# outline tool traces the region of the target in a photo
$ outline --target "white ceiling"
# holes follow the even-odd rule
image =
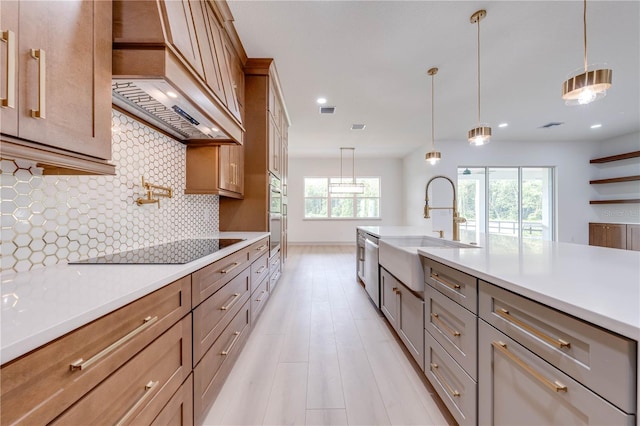
[[[469,22],[470,16],[479,9],[487,9],[487,15],[480,27],[481,51],[482,121],[491,124],[494,144],[534,141],[603,140],[640,130],[640,1],[589,1],[587,6],[588,52],[589,64],[606,62],[613,71],[613,86],[605,98],[587,106],[567,108],[561,99],[561,83],[583,65],[582,1],[256,1],[228,0],[238,32],[249,57],[275,57],[291,123],[289,134],[289,152],[291,156],[339,156],[339,146],[354,146],[358,157],[402,157],[423,145],[426,152],[431,140],[431,79],[425,71],[434,66],[440,70],[435,79],[435,147],[448,141],[465,141],[468,130],[477,126],[477,25]],[[326,96],[329,105],[337,107],[335,115],[320,115],[315,99]],[[562,126],[545,129],[539,127],[552,121],[565,122]],[[350,131],[353,123],[366,123],[365,131]],[[601,129],[589,129],[594,123],[602,123]],[[505,128],[497,128],[502,121],[510,124]]]

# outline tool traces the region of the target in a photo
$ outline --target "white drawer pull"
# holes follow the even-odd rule
[[[221,307],[220,310],[227,310],[232,306],[233,306],[240,295],[240,293],[234,293],[231,299],[227,305]]]
[[[92,364],[98,361],[148,328],[159,319],[156,315],[155,317],[147,317],[143,320],[143,324],[107,347],[86,361],[81,358],[75,361],[70,364],[70,370],[72,371],[82,370],[89,367]]]
[[[568,392],[567,386],[557,381],[553,382],[545,377],[540,373],[535,370],[508,350],[507,346],[504,342],[500,341],[495,341],[491,343],[493,346],[507,357],[528,373],[550,389],[556,392]]]
[[[221,355],[225,356],[229,354],[239,337],[240,336],[240,332],[237,331],[233,333],[235,337],[234,337],[231,343],[227,349],[221,352]]]
[[[533,334],[539,338],[552,345],[558,348],[570,348],[570,342],[565,341],[561,339],[555,339],[527,324],[511,315],[509,311],[503,308],[495,309],[495,313],[504,319],[508,321]]]
[[[159,383],[159,381],[150,381],[145,385],[144,394],[140,398],[115,425],[119,426],[127,423],[130,418],[152,393],[151,390],[156,387]]]
[[[461,333],[455,330],[450,327],[440,318],[439,314],[435,313],[430,314],[438,324],[446,331],[452,335],[452,336],[457,337],[461,335]]]
[[[462,287],[458,284],[452,283],[445,279],[444,279],[434,272],[433,271],[430,275],[432,279],[433,279],[438,283],[442,284],[454,290],[458,290]]]
[[[451,395],[455,397],[459,397],[461,394],[447,383],[448,382],[444,381],[438,370],[439,366],[435,363],[431,363],[430,366],[431,366],[431,370],[433,373]]]
[[[236,268],[242,263],[239,262],[234,262],[233,264],[229,265],[220,271],[220,273],[225,274],[229,273],[230,272]]]

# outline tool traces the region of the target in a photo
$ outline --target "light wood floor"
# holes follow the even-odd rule
[[[355,246],[290,246],[288,259],[281,278],[257,322],[242,352],[204,423],[210,425],[443,425],[452,423],[450,415],[439,408],[440,401],[435,398],[406,355],[384,319],[375,308],[355,276]]]

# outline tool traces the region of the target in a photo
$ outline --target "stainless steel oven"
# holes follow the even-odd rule
[[[280,247],[282,228],[282,198],[281,183],[280,179],[273,175],[270,175],[269,190],[269,230],[271,234],[270,239],[270,255],[275,254]]]

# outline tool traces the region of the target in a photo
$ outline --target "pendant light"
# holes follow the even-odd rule
[[[435,150],[434,127],[434,75],[438,73],[438,68],[430,68],[427,72],[431,77],[431,151],[426,153],[425,158],[431,165],[435,165],[440,161],[441,157],[441,153]]]
[[[565,101],[565,104],[571,106],[588,104],[607,95],[606,92],[612,85],[612,70],[605,68],[588,70],[587,57],[587,26],[586,17],[587,11],[586,0],[583,0],[583,35],[584,49],[583,53],[584,65],[584,72],[574,76],[565,81],[562,86],[562,97]]]
[[[364,193],[364,183],[357,183],[355,177],[355,148],[351,147],[340,147],[340,160],[341,164],[340,177],[340,182],[329,183],[329,192],[332,194],[360,194]],[[352,157],[352,180],[345,182],[343,175],[343,152],[346,150],[351,151]]]
[[[486,144],[490,142],[491,132],[491,127],[485,124],[481,124],[480,118],[481,116],[480,89],[480,22],[486,15],[486,10],[480,10],[471,15],[470,22],[473,24],[477,23],[477,37],[478,41],[477,50],[477,84],[478,90],[477,94],[478,102],[478,126],[468,132],[468,140],[471,145],[478,146]]]

